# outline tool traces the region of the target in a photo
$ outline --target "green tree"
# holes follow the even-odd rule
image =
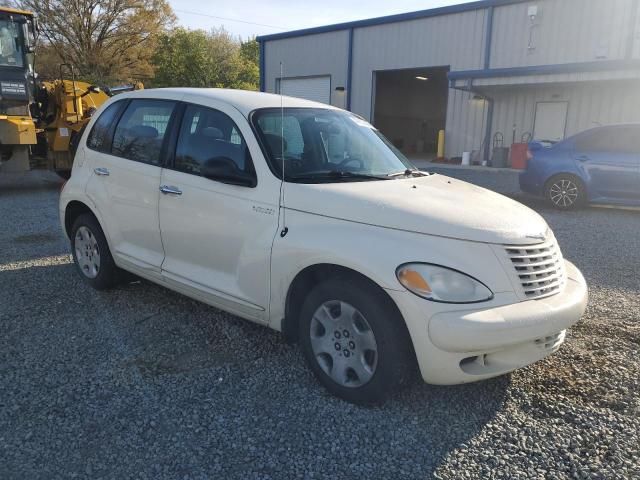
[[[167,0],[16,0],[16,5],[23,9],[36,12],[40,26],[41,51],[48,56],[47,62],[52,63],[50,52],[54,51],[60,63],[70,63],[75,67],[80,77],[87,80],[106,83],[152,77],[154,72],[151,60],[159,35],[174,24],[175,17]]]
[[[258,89],[259,69],[257,59],[251,55],[251,47],[242,47],[246,44],[250,44],[253,40],[243,43],[233,38],[225,29],[216,29],[209,31],[179,28],[160,36],[153,61],[157,71],[152,86],[163,87],[177,86],[190,87],[212,87],[223,88]]]

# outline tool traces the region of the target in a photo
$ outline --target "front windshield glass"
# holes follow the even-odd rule
[[[394,178],[405,175],[420,174],[410,162],[377,130],[367,122],[348,112],[323,109],[297,108],[285,108],[283,112],[281,109],[267,109],[256,111],[252,119],[266,149],[271,168],[281,179],[282,166],[284,162],[285,180],[291,182],[324,182],[378,180]]]
[[[19,23],[6,20],[0,20],[0,66],[4,66],[23,67],[24,64],[21,37],[21,29]]]

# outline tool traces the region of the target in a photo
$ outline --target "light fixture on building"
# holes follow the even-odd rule
[[[420,76],[419,76],[414,77],[418,80],[424,81],[428,81],[429,79],[428,77]]]

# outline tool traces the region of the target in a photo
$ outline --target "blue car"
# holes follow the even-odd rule
[[[554,207],[564,210],[568,210],[591,203],[631,206],[640,206],[640,125],[617,125],[595,128],[581,133],[548,147],[540,142],[532,142],[529,146],[529,160],[527,168],[520,176],[520,188],[525,192],[546,198]]]

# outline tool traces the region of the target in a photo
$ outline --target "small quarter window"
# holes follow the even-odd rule
[[[112,154],[124,158],[154,165],[160,165],[162,146],[170,117],[175,107],[175,102],[169,101],[140,99],[131,101],[116,128],[112,148]]]

